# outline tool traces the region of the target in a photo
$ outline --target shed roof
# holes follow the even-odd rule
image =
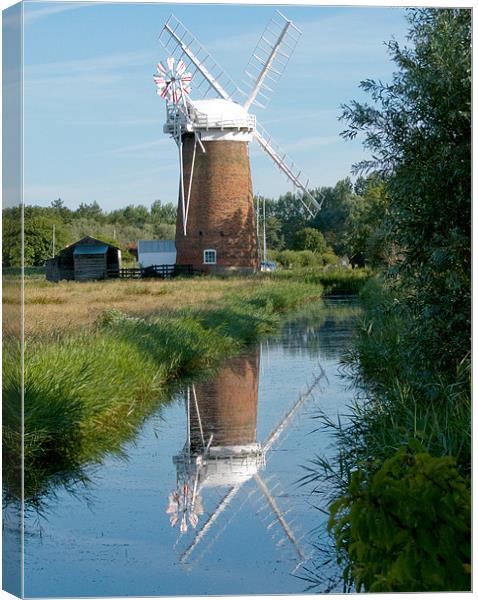
[[[157,253],[172,252],[176,252],[175,240],[138,240],[138,253]]]
[[[116,246],[89,236],[85,236],[79,240],[67,246],[61,250],[59,254],[63,256],[68,256],[73,253],[78,246],[104,246],[118,250],[120,249]]]
[[[79,245],[79,244],[74,247],[73,255],[84,255],[105,254],[108,249],[108,245],[105,244],[101,245],[85,244]]]

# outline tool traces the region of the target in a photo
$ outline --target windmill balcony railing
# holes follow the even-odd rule
[[[243,118],[232,118],[218,114],[207,115],[202,113],[196,113],[191,121],[194,128],[205,129],[244,129],[250,131],[255,131],[256,127],[256,119],[254,115],[247,115]]]
[[[168,106],[167,115],[167,120],[164,129],[166,133],[175,133],[175,127],[180,126],[182,130],[191,131],[199,129],[203,129],[207,130],[212,129],[229,129],[246,130],[252,132],[256,131],[256,119],[255,115],[247,114],[243,117],[236,117],[232,118],[228,115],[203,113],[188,107],[187,111],[176,106]]]

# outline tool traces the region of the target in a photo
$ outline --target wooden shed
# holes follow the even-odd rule
[[[119,271],[121,267],[121,251],[115,246],[92,237],[87,236],[65,248],[55,257],[46,261],[46,278],[50,281],[58,281],[63,279],[83,281],[119,277]]]

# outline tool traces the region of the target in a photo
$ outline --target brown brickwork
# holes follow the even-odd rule
[[[179,198],[176,232],[177,264],[192,264],[194,268],[206,271],[217,271],[233,269],[242,270],[256,269],[258,265],[256,232],[254,222],[252,186],[247,142],[227,141],[204,141],[205,154],[197,144],[192,183],[186,237],[183,232],[182,205],[180,196]],[[184,184],[186,199],[188,193],[194,144],[194,134],[184,134],[183,141]],[[204,265],[203,251],[207,249],[216,249],[217,263],[216,267]]]
[[[195,387],[205,440],[208,441],[211,434],[213,435],[212,447],[223,446],[244,445],[256,442],[256,431],[258,392],[259,351],[256,347],[244,354],[229,360],[213,381],[196,383]],[[194,449],[198,450],[202,448],[199,433],[199,426],[193,399],[191,399],[191,441]]]

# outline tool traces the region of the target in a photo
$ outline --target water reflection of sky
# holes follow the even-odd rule
[[[319,540],[313,531],[325,518],[313,506],[318,500],[295,483],[303,473],[301,467],[316,454],[327,452],[330,441],[323,433],[310,433],[318,426],[314,418],[318,406],[335,416],[350,401],[353,393],[337,373],[337,359],[350,336],[354,312],[346,304],[342,309],[334,303],[330,310],[304,311],[285,325],[282,333],[263,342],[256,351],[251,350],[242,363],[237,360],[228,374],[220,373],[216,381],[195,383],[203,418],[204,437],[208,442],[210,431],[217,436],[210,446],[217,451],[257,442],[263,446],[297,401],[323,369],[325,374],[265,454],[265,465],[253,470],[219,514],[214,513],[234,486],[234,480],[211,478],[207,472],[200,488],[202,509],[195,529],[189,521],[187,532],[181,534],[178,523],[171,527],[171,492],[178,487],[178,470],[173,461],[184,449],[188,436],[184,393],[147,421],[137,437],[126,449],[128,460],[107,458],[102,466],[94,470],[92,487],[77,497],[62,491],[50,503],[47,520],[41,520],[41,536],[34,518],[28,519],[25,553],[25,592],[27,596],[88,596],[301,593],[307,584],[290,574],[300,572],[301,556],[316,558],[313,544]],[[223,397],[233,406],[235,397],[242,401],[242,420],[224,409]],[[207,416],[207,395],[217,396],[212,412]],[[192,437],[197,436],[197,423],[192,423]],[[209,521],[210,525],[198,540],[197,536]],[[224,425],[236,434],[220,432]],[[201,453],[195,445],[195,456]]]

